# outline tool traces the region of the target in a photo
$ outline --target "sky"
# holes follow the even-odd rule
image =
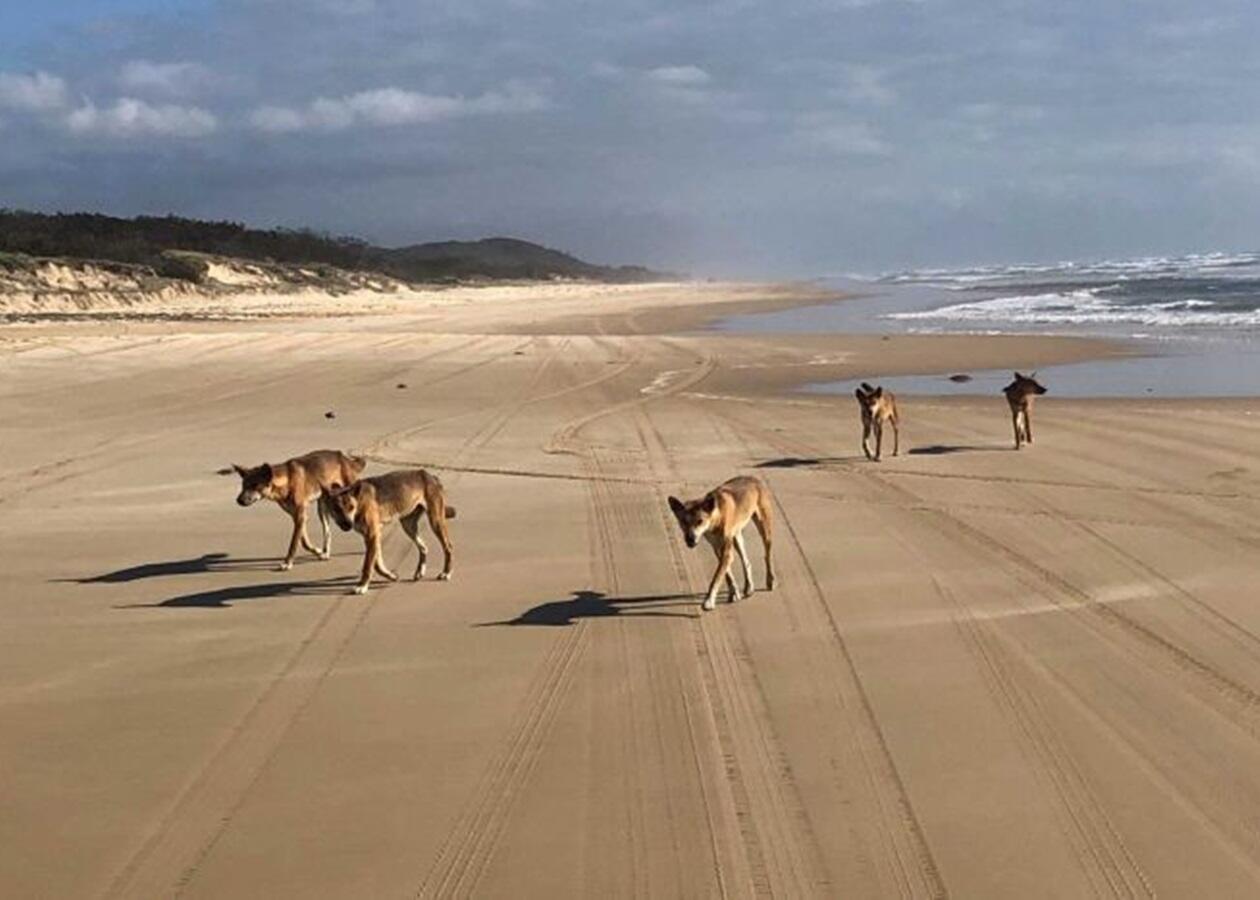
[[[598,262],[641,263],[702,275],[810,276],[933,266],[1241,250],[1260,247],[1260,70],[1260,3],[1244,0],[505,0],[6,0],[0,6],[0,207],[226,218],[260,226],[307,226],[389,244],[506,234],[538,241]]]

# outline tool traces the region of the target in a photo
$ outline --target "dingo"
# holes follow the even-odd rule
[[[767,486],[757,478],[740,476],[726,481],[699,499],[685,502],[673,496],[667,499],[683,533],[687,546],[694,548],[702,535],[709,541],[718,559],[718,566],[711,580],[702,608],[706,610],[714,610],[719,585],[725,579],[729,592],[729,601],[734,602],[738,595],[735,580],[730,571],[734,554],[738,554],[743,567],[744,579],[743,597],[750,597],[754,591],[751,567],[742,533],[751,518],[756,525],[764,544],[766,572],[766,590],[774,590],[775,578],[771,556],[772,540],[772,496]]]
[[[357,595],[368,592],[373,570],[391,581],[397,581],[399,577],[385,566],[381,549],[384,528],[396,518],[418,549],[419,559],[414,575],[415,581],[424,577],[428,548],[419,536],[419,518],[427,512],[429,524],[442,546],[444,554],[444,566],[438,580],[451,579],[452,547],[446,520],[455,517],[455,508],[446,505],[444,490],[438,478],[422,469],[391,472],[358,481],[351,486],[328,492],[328,501],[333,518],[344,531],[357,530],[364,538],[365,556],[360,580],[354,590]]]
[[[1022,441],[1031,444],[1033,440],[1030,415],[1034,398],[1047,392],[1035,379],[1035,372],[1029,377],[1014,371],[1014,381],[1003,389],[1011,411],[1015,438],[1015,449],[1020,450]]]
[[[879,461],[882,455],[882,445],[883,427],[886,422],[892,426],[894,438],[893,456],[897,456],[899,451],[899,413],[894,393],[887,392],[881,387],[873,387],[864,381],[855,392],[860,407],[863,430],[862,449],[868,460]],[[869,440],[873,431],[875,439],[875,450],[873,456],[869,446]]]
[[[299,545],[321,559],[328,559],[331,554],[331,531],[328,508],[322,497],[323,491],[343,487],[354,482],[366,466],[366,460],[334,450],[319,450],[273,465],[265,463],[250,469],[233,463],[232,468],[241,478],[241,489],[236,501],[241,507],[249,506],[261,499],[273,500],[293,519],[293,531],[287,553],[279,568],[286,571],[292,568]],[[312,500],[318,500],[318,511],[323,530],[323,547],[317,550],[310,542],[306,533],[307,507]]]

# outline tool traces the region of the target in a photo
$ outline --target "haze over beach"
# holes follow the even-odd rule
[[[378,0],[12,0],[0,16],[0,897],[1255,897],[1260,890],[1260,530],[1260,234],[1252,3],[982,3],[977,0],[571,4]],[[740,599],[726,592],[709,541],[733,563]],[[452,537],[450,581],[440,576],[441,523]]]

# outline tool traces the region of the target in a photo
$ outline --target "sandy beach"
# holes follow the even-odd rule
[[[1016,454],[1003,398],[903,396],[902,454],[874,465],[861,458],[856,401],[795,391],[801,384],[880,375],[1041,366],[1124,353],[1102,342],[1030,336],[757,335],[705,332],[717,316],[820,302],[815,288],[712,284],[608,287],[567,285],[455,289],[357,304],[252,301],[245,322],[173,302],[169,316],[10,326],[0,336],[0,891],[7,897],[749,897],[1255,896],[1260,882],[1260,530],[1260,400],[1070,400],[1042,397],[1035,410],[1036,445]],[[432,466],[456,507],[454,581],[403,582],[350,596],[363,550],[358,535],[334,534],[334,558],[276,572],[289,522],[274,506],[236,507],[237,480],[215,472],[328,446],[368,455],[370,475],[403,466]],[[685,548],[665,502],[670,493],[694,497],[737,472],[759,474],[778,496],[777,589],[702,615],[697,605],[713,556]],[[395,528],[384,546],[391,567],[410,573],[415,551]],[[763,582],[760,543],[749,533],[755,574]]]

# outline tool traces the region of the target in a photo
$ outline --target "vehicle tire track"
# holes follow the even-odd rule
[[[333,601],[247,710],[178,796],[138,849],[134,851],[106,889],[105,897],[155,897],[178,896],[194,877],[198,867],[227,828],[240,803],[273,759],[285,736],[313,697],[370,611],[375,599],[357,603],[340,597]]]
[[[974,659],[992,697],[1003,710],[1024,747],[1025,756],[1035,761],[1037,772],[1058,798],[1066,835],[1097,894],[1121,897],[1156,897],[1156,893],[1148,877],[1121,836],[1068,749],[1063,744],[1034,692],[1023,685],[1017,657],[1005,650],[996,631],[978,619],[960,598],[933,576],[932,581],[938,596],[955,611],[953,623]]]
[[[780,525],[776,549],[781,570],[773,601],[789,607],[803,633],[827,635],[830,652],[808,654],[812,678],[820,697],[829,697],[835,712],[823,718],[844,724],[833,728],[837,744],[849,755],[842,772],[862,772],[860,782],[845,787],[868,812],[857,815],[857,821],[881,823],[864,841],[884,886],[891,886],[902,896],[948,897],[948,890],[888,744],[861,675],[789,513],[781,502],[775,503]],[[750,451],[749,431],[782,453],[786,441],[776,431],[727,418],[733,441]],[[789,565],[799,579],[783,577]]]
[[[944,508],[925,506],[918,512],[938,520],[941,532],[955,535],[1005,561],[1024,583],[1082,622],[1093,632],[1113,643],[1119,641],[1140,654],[1150,667],[1163,671],[1177,686],[1187,690],[1227,720],[1253,737],[1260,737],[1260,692],[1219,671],[1171,638],[1114,606],[1098,600],[1064,576],[1048,568],[1029,556]],[[922,497],[888,480],[888,476],[898,474],[900,470],[876,473],[869,466],[850,470],[858,478],[910,504],[922,502]],[[818,452],[802,442],[792,440],[795,448],[787,452]],[[780,447],[789,442],[781,435],[766,432],[767,440],[778,440]]]

